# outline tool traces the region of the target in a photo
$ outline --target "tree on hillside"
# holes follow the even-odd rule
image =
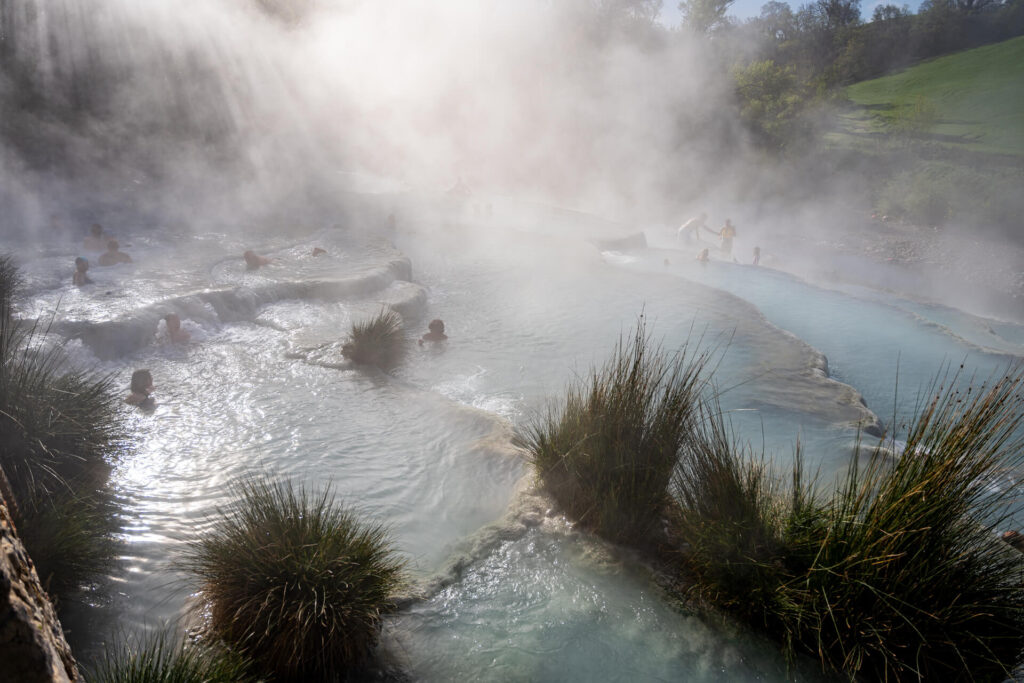
[[[789,4],[775,0],[771,0],[762,6],[759,17],[755,20],[761,32],[771,40],[777,43],[783,43],[795,39],[798,34],[796,18]]]
[[[955,4],[958,10],[964,13],[977,13],[982,11],[989,7],[1000,4],[997,0],[955,0]]]
[[[901,7],[891,4],[880,5],[875,7],[872,17],[872,22],[898,21],[909,17],[911,14],[908,6],[904,5]]]
[[[699,33],[707,34],[727,24],[726,12],[735,0],[683,0],[678,4],[683,16],[683,25]]]
[[[615,37],[625,37],[639,44],[654,44],[658,35],[664,32],[664,28],[656,21],[662,7],[662,0],[575,0],[571,2],[567,0],[559,5],[559,9],[585,30],[586,34],[597,44],[601,44]]]
[[[860,0],[817,0],[810,6],[813,13],[830,33],[835,34],[846,28],[857,25],[860,21]]]
[[[745,67],[736,67],[732,73],[740,108],[740,117],[752,135],[756,143],[764,149],[776,152],[782,152],[799,140],[808,132],[802,116],[807,100],[806,94],[792,67],[781,66],[768,59],[752,63]]]

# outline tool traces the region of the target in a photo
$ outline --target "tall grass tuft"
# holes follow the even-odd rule
[[[0,466],[5,474],[4,489],[27,549],[56,594],[72,590],[101,571],[110,553],[110,513],[99,500],[109,472],[107,460],[121,445],[124,431],[110,377],[98,377],[65,365],[61,346],[46,345],[36,326],[16,319],[12,305],[19,282],[18,271],[9,258],[0,257]]]
[[[712,400],[700,406],[700,417],[681,449],[679,465],[673,474],[668,518],[670,533],[677,547],[681,547],[688,570],[701,580],[691,587],[691,595],[698,594],[717,608],[740,613],[750,622],[763,621],[763,614],[772,610],[776,590],[783,577],[781,532],[784,525],[784,506],[779,484],[770,472],[764,458],[738,445],[728,429],[717,401]]]
[[[16,521],[20,538],[33,560],[43,588],[53,596],[58,598],[72,594],[83,585],[99,577],[111,564],[116,551],[116,543],[113,535],[116,530],[116,521],[112,504],[108,497],[98,492],[79,491],[73,484],[69,490],[63,490],[51,495],[39,495],[21,507],[20,519]]]
[[[220,646],[181,642],[165,633],[148,638],[129,639],[105,652],[104,656],[95,668],[86,672],[84,678],[87,683],[244,683],[257,680],[248,672],[248,664],[244,658]]]
[[[383,369],[392,368],[402,360],[407,350],[407,342],[403,329],[403,323],[400,315],[391,309],[383,309],[367,321],[353,323],[349,337],[342,350],[343,355],[357,363],[377,366]]]
[[[256,476],[236,485],[236,505],[221,511],[210,530],[191,544],[185,566],[194,573],[209,604],[209,633],[254,660],[259,671],[284,680],[336,681],[372,662],[384,614],[394,608],[393,595],[404,583],[404,562],[395,554],[384,526],[363,523],[352,510],[336,503],[329,489],[316,495]]]
[[[571,518],[609,540],[643,545],[658,531],[668,497],[668,485],[678,461],[681,446],[695,426],[704,383],[702,373],[709,359],[708,352],[689,354],[686,348],[672,355],[650,342],[642,316],[631,337],[620,339],[607,363],[569,386],[564,404],[550,408],[546,416],[526,428],[519,440],[525,446],[543,484]]]
[[[712,429],[707,448],[688,457],[674,487],[679,501],[677,532],[685,545],[684,564],[694,581],[692,592],[779,638],[789,653],[803,651],[819,657],[826,668],[879,680],[1005,679],[1024,653],[1024,556],[1001,541],[997,533],[1019,507],[1019,486],[999,476],[1006,469],[1024,466],[1024,445],[1020,436],[1024,413],[1024,368],[1017,368],[985,385],[965,390],[937,386],[912,424],[903,455],[894,461],[884,449],[873,449],[863,465],[855,454],[846,475],[830,498],[821,495],[803,481],[798,457],[792,490],[787,494]]]

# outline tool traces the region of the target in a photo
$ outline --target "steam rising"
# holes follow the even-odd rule
[[[602,211],[670,203],[702,193],[710,170],[722,167],[709,147],[708,122],[725,129],[736,126],[724,105],[728,90],[693,42],[623,12],[600,14],[588,3],[516,2],[323,2],[311,7],[293,24],[252,4],[226,1],[137,3],[130,0],[30,0],[5,4],[3,15],[5,77],[4,176],[25,179],[33,191],[10,194],[34,199],[21,209],[36,220],[55,210],[53,194],[92,205],[124,188],[135,204],[141,194],[153,210],[166,212],[187,196],[191,211],[233,213],[295,198],[296,192],[330,192],[339,171],[364,171],[396,179],[415,189],[444,190],[460,176],[475,189],[532,196]]]
[[[438,194],[461,179],[480,196],[505,196],[575,208],[665,233],[704,209],[716,228],[728,216],[739,226],[738,248],[786,251],[790,270],[801,271],[801,245],[834,234],[837,242],[870,212],[863,175],[871,169],[846,169],[800,149],[782,164],[754,149],[738,120],[729,66],[757,47],[668,28],[653,20],[658,3],[599,0],[475,0],[375,2],[364,0],[153,0],[21,0],[0,4],[0,225],[6,235],[34,234],[54,219],[79,232],[92,220],[131,225],[233,226],[246,230],[341,222],[351,209],[352,174],[386,179],[385,189]],[[820,266],[820,257],[807,256],[807,268]]]

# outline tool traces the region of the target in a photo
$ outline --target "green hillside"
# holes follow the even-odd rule
[[[841,129],[832,141],[849,144],[857,137],[905,133],[956,149],[975,152],[1024,155],[1024,36],[1002,42],[934,59],[892,75],[851,85],[846,92],[854,107],[843,114]]]

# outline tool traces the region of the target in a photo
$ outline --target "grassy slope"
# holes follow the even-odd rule
[[[931,140],[965,151],[1020,155],[1024,156],[1024,36],[931,60],[892,75],[851,85],[846,92],[858,107],[856,111],[843,117],[845,132],[855,134],[888,132],[899,112],[912,109],[920,96],[935,107],[935,123],[925,132]]]

